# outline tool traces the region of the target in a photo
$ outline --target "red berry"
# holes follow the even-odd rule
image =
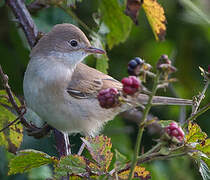
[[[169,127],[171,130],[176,129],[178,128],[178,124],[174,122],[170,123],[170,126]]]
[[[175,130],[172,130],[170,135],[172,136],[176,136],[175,137],[179,135],[179,133],[177,129],[173,129]]]
[[[184,137],[184,132],[181,127],[179,127],[177,123],[173,122],[168,125],[170,126],[165,127],[165,130],[168,135],[172,138],[174,137],[175,138],[179,141],[181,141],[179,142],[183,141]]]
[[[210,65],[208,65],[208,73],[210,73]]]
[[[130,77],[123,78],[121,82],[122,82],[123,86],[123,91],[125,94],[132,95],[138,91],[140,87],[140,83],[139,79],[138,79],[134,76],[128,76]]]
[[[118,94],[118,90],[115,88],[107,88],[109,89],[104,89],[100,91],[97,97],[100,105],[103,108],[110,108],[115,107],[118,103],[117,98]]]

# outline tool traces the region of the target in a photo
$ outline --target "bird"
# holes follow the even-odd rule
[[[70,134],[73,133],[80,133],[84,135],[93,136],[97,135],[101,130],[105,123],[113,119],[118,114],[131,108],[130,105],[117,106],[109,109],[105,109],[100,106],[96,96],[101,90],[109,88],[115,88],[122,91],[122,84],[114,78],[88,66],[82,62],[84,58],[91,54],[105,54],[104,50],[92,46],[85,34],[76,26],[72,24],[65,23],[55,25],[50,32],[43,36],[33,48],[30,54],[30,59],[24,75],[23,87],[26,106],[41,118],[43,122],[45,122],[51,126],[64,133]],[[159,104],[175,104],[188,105],[192,104],[193,101],[174,98],[170,98],[157,96],[153,98],[153,102]],[[141,99],[143,105],[148,101],[148,95],[142,94]]]

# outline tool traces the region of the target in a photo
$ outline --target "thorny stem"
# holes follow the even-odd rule
[[[192,112],[191,116],[194,116],[197,112],[201,102],[204,98],[205,97],[205,93],[210,83],[210,80],[207,80],[203,90],[201,94],[198,96],[198,101],[197,99],[196,104],[193,111]]]
[[[20,120],[20,117],[21,119],[26,112],[26,108],[24,108],[24,110],[16,119],[11,122],[6,126],[0,130],[0,132],[4,132],[3,131],[8,128],[19,120]]]
[[[127,179],[131,180],[133,176],[135,167],[137,162],[137,159],[139,154],[140,146],[142,138],[143,133],[145,126],[145,122],[147,119],[148,114],[152,106],[152,101],[153,97],[156,93],[158,84],[159,82],[160,72],[158,71],[156,76],[154,80],[154,83],[151,94],[149,96],[148,103],[147,103],[145,108],[143,112],[142,122],[139,126],[139,130],[138,133],[135,147],[133,161],[132,159],[131,169],[129,174],[129,178]]]
[[[210,103],[207,104],[207,105],[202,108],[198,111],[197,110],[196,114],[193,114],[188,120],[188,122],[193,120],[197,118],[199,116],[204,113],[209,109],[210,109]]]
[[[187,120],[183,127],[186,128],[188,126],[188,122],[191,121],[195,120],[197,117],[204,113],[208,110],[210,109],[210,103],[208,103],[208,104],[199,110],[198,110],[196,114],[195,112],[195,114],[190,116]]]
[[[23,116],[22,109],[20,106],[19,108],[16,102],[10,87],[8,83],[8,76],[5,74],[4,73],[0,64],[0,75],[2,80],[3,86],[5,89],[7,93],[9,100],[11,103],[13,107],[17,113],[20,117],[19,118],[21,122],[25,127],[29,128],[30,126],[27,122],[25,118]]]
[[[138,159],[138,164],[143,163],[144,163],[156,160],[166,160],[171,158],[178,157],[182,156],[187,155],[187,152],[185,152],[174,154],[164,155],[159,152],[155,152],[155,153],[148,154],[147,156],[141,157],[141,155]]]

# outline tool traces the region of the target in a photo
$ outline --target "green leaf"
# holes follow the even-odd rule
[[[106,55],[93,55],[97,58],[96,63],[96,69],[106,74],[109,72],[107,72],[108,66],[108,56]],[[105,46],[103,42],[102,38],[99,34],[93,33],[94,34],[90,35],[91,39],[92,39],[91,44],[95,47],[102,49],[105,49]]]
[[[52,176],[52,170],[48,165],[44,165],[38,168],[34,168],[29,172],[28,177],[29,180],[44,180],[52,178],[53,174]]]
[[[111,162],[113,155],[113,154],[111,151],[112,144],[111,143],[111,139],[105,136],[104,136],[100,135],[102,136],[97,136],[94,138],[89,137],[83,138],[81,138],[82,140],[85,144],[93,159],[97,162],[100,167],[101,171],[107,171]]]
[[[206,14],[199,8],[190,0],[180,0],[180,3],[184,5],[185,7],[193,12],[200,18],[206,23],[204,24],[210,24],[210,17]]]
[[[127,38],[131,30],[132,22],[129,17],[124,14],[124,7],[121,7],[117,0],[101,0],[100,2],[99,9],[102,16],[102,22],[108,27],[109,31],[109,32],[106,37],[108,46],[111,49],[113,46],[125,41]]]
[[[209,156],[210,156],[210,138],[207,139],[203,141],[197,145],[196,144],[196,149],[200,151]]]
[[[210,178],[210,172],[209,165],[210,161],[209,163],[210,159],[208,158],[202,158],[201,160],[200,158],[199,165],[199,172],[200,172],[203,179],[204,180],[209,180]],[[207,164],[208,162],[208,166]]]
[[[186,143],[194,143],[199,141],[203,141],[205,140],[207,136],[205,132],[202,132],[201,128],[198,125],[198,124],[190,122],[188,126],[188,130],[189,132],[186,136]]]
[[[115,159],[116,157],[115,165],[115,169],[118,171],[125,168],[128,162],[128,159],[116,149],[115,150]]]
[[[12,107],[12,105],[9,100],[9,98],[5,90],[0,90],[0,104]],[[13,94],[14,99],[17,105],[20,106],[21,106],[21,104],[18,98]]]
[[[99,58],[97,58],[96,63],[96,69],[106,74],[108,73],[107,70],[109,66],[108,63],[108,58],[106,56],[102,56]]]
[[[17,156],[12,159],[11,160],[9,163],[9,170],[8,174],[10,175],[14,174],[27,172],[33,168],[38,167],[51,163],[57,163],[58,159],[57,161],[54,157],[52,157],[47,154],[46,153],[34,150],[22,150],[17,153]]]
[[[170,120],[162,120],[158,121],[155,121],[163,128],[170,125],[170,123],[172,123],[176,121]],[[177,123],[178,122],[176,122],[176,123]]]
[[[57,178],[68,175],[66,173],[73,174],[77,175],[81,173],[85,173],[86,171],[86,163],[84,157],[76,155],[70,155],[68,156],[62,157],[57,165],[56,164],[55,171],[55,177]]]
[[[23,126],[19,123],[18,125],[17,123],[10,126],[10,127],[6,129],[2,132],[0,132],[0,146],[5,146],[8,151],[11,152],[15,153],[20,146],[23,138]],[[10,123],[16,119],[16,117],[14,114],[4,107],[0,105],[0,129],[2,129],[8,125]]]

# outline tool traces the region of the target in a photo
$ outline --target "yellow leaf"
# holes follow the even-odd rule
[[[14,153],[15,153],[20,146],[21,143],[23,138],[23,127],[20,123],[16,123],[11,126],[3,131],[4,132],[0,132],[0,146],[5,146],[8,151]],[[0,129],[2,129],[10,123],[16,119],[16,116],[11,112],[9,110],[2,106],[0,106]]]
[[[139,178],[139,177],[144,180],[150,179],[151,178],[150,176],[150,172],[145,170],[145,169],[144,167],[136,166],[134,172],[134,178]],[[128,170],[124,170],[119,173],[118,174],[119,178],[122,179],[128,179],[129,173],[130,173],[130,169],[126,169]]]
[[[163,7],[156,1],[158,0],[144,0],[142,6],[145,12],[149,22],[151,26],[156,39],[157,40],[163,40],[165,39],[166,29],[166,19]]]

